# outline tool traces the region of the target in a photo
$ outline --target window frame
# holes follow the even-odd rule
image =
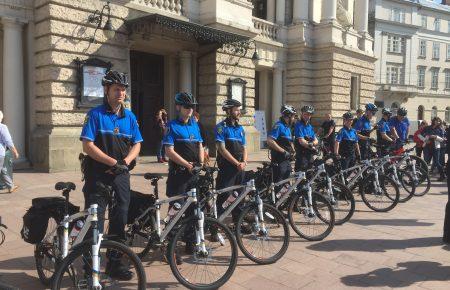
[[[423,39],[419,39],[419,57],[424,58],[426,58],[427,50],[427,41]]]
[[[427,23],[428,19],[427,15],[421,15],[421,27],[427,29]]]
[[[440,58],[440,42],[434,41],[433,40],[432,51],[432,59],[435,60],[439,60]],[[437,57],[436,54],[436,50],[437,52]]]
[[[446,90],[450,90],[450,69],[446,69],[445,72],[445,88]]]
[[[437,90],[439,87],[439,68],[432,68],[431,71],[431,89],[433,89]],[[436,76],[435,74],[436,72]],[[436,79],[436,83],[435,81]]]
[[[424,88],[425,86],[426,68],[427,67],[419,66],[417,70],[418,70],[418,75],[417,86],[420,88]]]
[[[434,31],[439,32],[441,31],[441,19],[439,18],[435,18],[434,25]]]

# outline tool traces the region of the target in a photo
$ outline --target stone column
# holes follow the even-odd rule
[[[4,37],[3,42],[3,104],[4,122],[8,127],[16,147],[22,157],[19,161],[26,161],[25,156],[25,133],[26,125],[25,102],[24,64],[23,41],[22,33],[24,23],[14,19],[2,17],[1,21],[3,25],[3,33]]]
[[[293,22],[296,23],[304,22],[309,20],[309,0],[294,0],[293,7]]]
[[[276,0],[276,23],[282,25],[286,24],[285,23],[285,0]]]
[[[321,22],[328,23],[335,21],[337,18],[336,19],[337,9],[337,0],[323,0],[322,3],[322,11]]]
[[[283,80],[282,75],[282,69],[278,67],[275,67],[273,71],[273,83],[272,104],[272,123],[276,120],[277,120],[279,116],[279,112],[282,105],[282,82]]]
[[[180,72],[179,79],[179,91],[182,92],[187,92],[192,93],[192,53],[188,51],[182,51],[179,55],[180,64],[179,69],[179,74]]]
[[[369,4],[369,0],[357,0],[359,1],[355,1],[355,5],[354,8],[355,12],[354,25],[355,28],[359,33],[364,34],[368,32],[368,22]]]
[[[267,21],[275,23],[275,19],[276,3],[275,5],[276,0],[267,0]]]

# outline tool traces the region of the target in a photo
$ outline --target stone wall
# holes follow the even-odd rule
[[[87,23],[88,16],[97,9],[101,10],[105,1],[36,0],[34,4],[35,8],[35,68],[36,92],[35,101],[36,127],[32,135],[32,142],[33,146],[31,160],[35,169],[49,171],[71,170],[79,168],[77,156],[81,149],[81,143],[79,137],[83,120],[88,108],[78,108],[76,92],[76,86],[77,74],[74,59],[79,58],[84,60],[90,57],[94,57],[113,62],[114,69],[129,72],[128,58],[127,34],[124,24],[124,20],[129,14],[128,8],[118,5],[111,4],[112,25],[116,32],[114,39],[106,39],[101,30],[96,31],[95,43],[90,43],[88,39],[94,35],[95,26]]]

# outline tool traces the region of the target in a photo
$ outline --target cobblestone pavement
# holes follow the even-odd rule
[[[296,237],[293,231],[289,248],[285,256],[274,265],[257,266],[242,256],[233,277],[222,289],[344,289],[371,288],[382,289],[397,288],[420,289],[450,289],[450,248],[443,245],[441,241],[444,209],[447,198],[447,185],[433,181],[432,188],[429,194],[423,197],[417,197],[404,204],[400,204],[390,213],[377,213],[370,211],[361,201],[357,202],[357,211],[351,221],[342,226],[337,226],[326,240],[319,242],[308,242]],[[53,188],[56,181],[75,181],[78,187],[72,196],[72,202],[82,205],[81,177],[79,172],[55,173],[51,174],[30,172],[17,172],[14,179],[21,187],[16,193],[0,195],[0,216],[9,228],[6,232],[7,240],[0,248],[0,283],[13,285],[21,289],[43,289],[37,277],[33,257],[33,247],[21,240],[19,232],[22,225],[22,217],[34,197],[53,196],[59,194]],[[157,289],[182,288],[172,275],[168,265],[159,261],[145,261],[148,283],[148,288]],[[132,175],[132,188],[144,192],[150,190],[150,186],[142,177],[145,172],[167,172],[167,166],[148,161],[137,166]],[[251,155],[251,160],[266,160],[266,152]],[[161,182],[161,191],[165,192],[165,182]],[[254,167],[258,164],[253,162],[249,165]]]

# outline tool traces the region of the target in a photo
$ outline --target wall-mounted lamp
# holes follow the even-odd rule
[[[92,24],[97,24],[97,26],[94,32],[94,35],[88,40],[92,43],[96,42],[95,41],[95,37],[97,30],[101,28],[102,29],[105,36],[105,37],[109,39],[114,38],[115,34],[115,30],[112,28],[110,16],[111,16],[111,9],[109,5],[110,3],[108,0],[107,2],[103,7],[101,11],[97,10],[92,14],[88,16],[88,22]],[[102,28],[103,20],[103,16],[107,17],[106,20],[105,24]]]
[[[252,56],[252,62],[255,63],[256,63],[261,59],[257,51],[256,42],[254,42],[255,50]]]

